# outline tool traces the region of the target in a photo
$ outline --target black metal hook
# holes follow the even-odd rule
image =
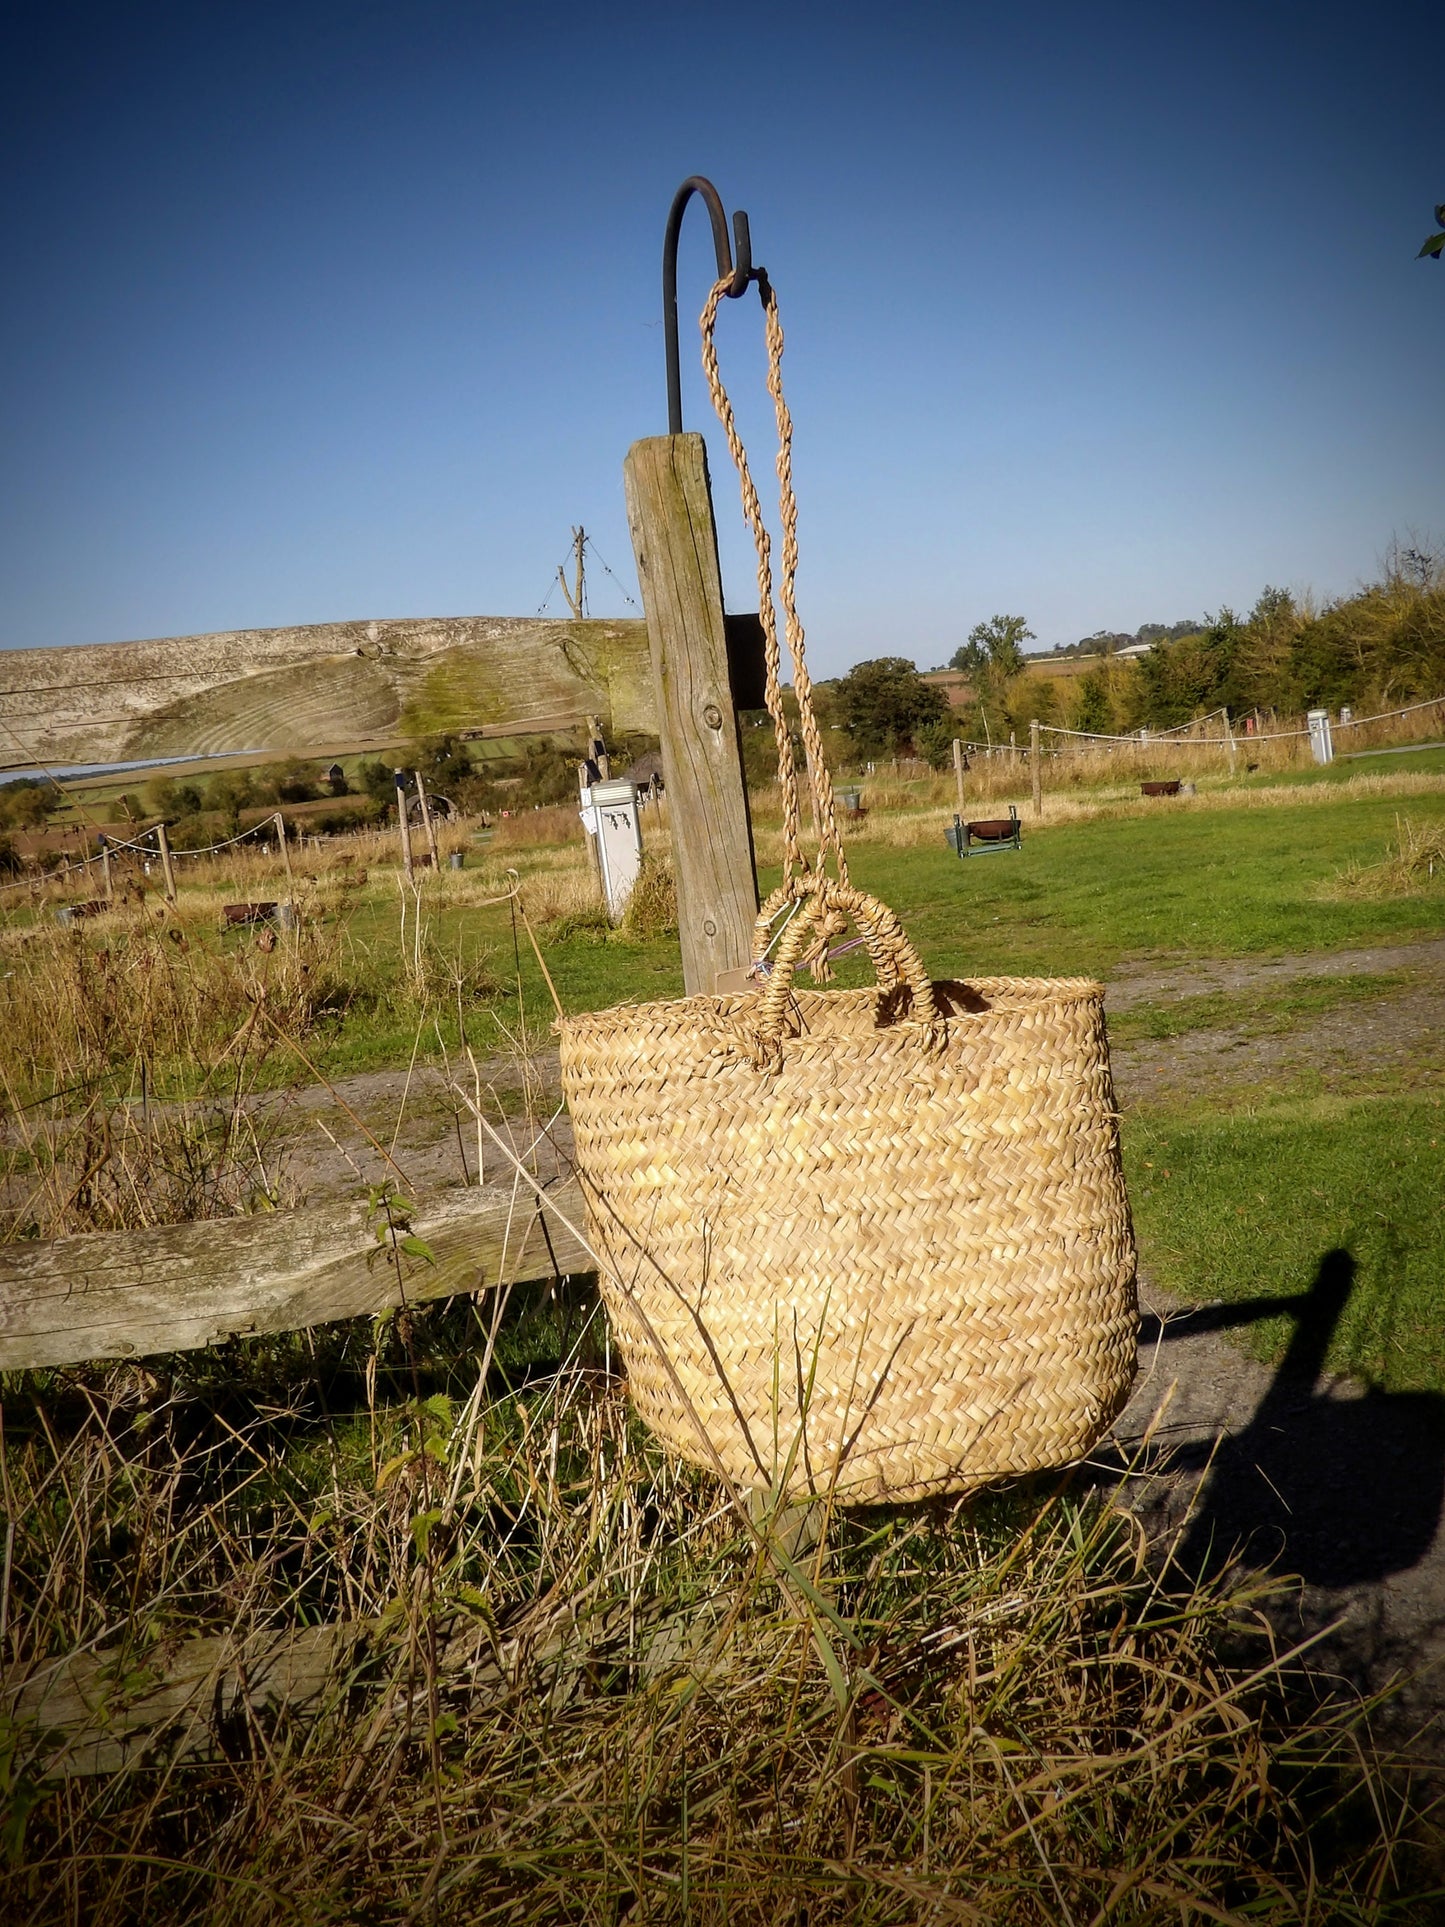
[[[702,197],[710,215],[719,279],[730,278],[727,298],[738,298],[762,271],[753,269],[748,215],[739,209],[733,216],[736,265],[728,242],[727,217],[716,187],[704,177],[694,176],[685,180],[675,194],[668,216],[664,242],[663,289],[669,422],[669,434],[682,434],[682,418],[677,308],[677,246],[684,211],[694,192]]]

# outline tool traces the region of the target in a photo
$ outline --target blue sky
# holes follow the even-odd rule
[[[1393,531],[1445,532],[1445,266],[1413,259],[1445,190],[1438,15],[1422,6],[851,5],[555,7],[335,4],[79,7],[58,3],[9,9],[0,79],[7,299],[0,314],[0,645],[64,644],[352,617],[534,612],[578,522],[635,591],[619,472],[630,441],[666,429],[658,274],[663,221],[676,183],[701,171],[747,211],[783,308],[802,515],[802,609],[820,674],[882,652],[941,662],[983,617],[1019,611],[1045,644],[1250,603],[1266,581],[1338,595],[1370,576]],[[753,567],[726,458],[697,373],[694,318],[712,274],[704,217],[693,209],[681,263],[687,425],[709,434],[729,605],[747,607]],[[761,481],[772,471],[759,312],[751,299],[724,309],[722,349]],[[597,573],[595,612],[625,608]]]

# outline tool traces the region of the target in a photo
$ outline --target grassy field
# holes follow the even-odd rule
[[[1258,1589],[1186,1579],[1105,1494],[1047,1479],[970,1501],[798,1523],[665,1460],[625,1412],[595,1296],[580,1284],[164,1359],[11,1377],[0,1383],[0,1460],[8,1522],[0,1617],[3,1664],[22,1673],[94,1652],[100,1726],[115,1722],[197,1637],[346,1633],[313,1721],[238,1703],[209,1755],[156,1755],[103,1778],[51,1778],[35,1731],[0,1717],[0,1917],[33,1923],[487,1921],[891,1922],[1420,1922],[1441,1917],[1430,1871],[1413,1853],[1425,1801],[1378,1761],[1358,1707],[1322,1706],[1293,1663],[1277,1664]],[[467,865],[403,891],[375,849],[364,886],[324,872],[301,889],[308,919],[296,944],[215,929],[221,901],[270,891],[259,869],[189,885],[175,914],[148,899],[68,934],[20,909],[0,936],[0,1027],[11,1109],[68,1081],[103,1091],[84,1153],[109,1154],[118,1098],[175,1104],[179,1135],[130,1140],[121,1182],[71,1191],[67,1151],[32,1144],[22,1176],[97,1228],[134,1222],[136,1185],[177,1184],[176,1141],[188,1147],[217,1213],[270,1207],[251,1099],[278,1084],[330,1079],[546,1036],[554,1009],[527,926],[569,1011],[680,993],[676,938],[608,931],[589,904],[584,853],[518,837],[473,843]],[[1445,933],[1445,876],[1370,895],[1349,880],[1388,855],[1400,815],[1445,822],[1445,785],[1424,769],[1381,791],[1346,781],[1148,809],[1119,792],[1026,830],[1022,853],[958,862],[942,844],[940,799],[926,784],[874,816],[852,850],[853,878],[894,905],[936,975],[1134,973],[1146,989],[1111,1025],[1118,1052],[1280,1046],[1425,993],[1409,964],[1175,995],[1170,971],[1427,939]],[[1149,1277],[1191,1301],[1284,1299],[1307,1289],[1325,1252],[1348,1249],[1358,1270],[1330,1362],[1395,1391],[1445,1388],[1442,1100],[1426,1059],[1327,1089],[1308,1063],[1125,1105],[1125,1166]],[[1267,1303],[1240,1341],[1275,1359],[1294,1321]],[[205,1150],[199,1100],[225,1099],[225,1155]]]

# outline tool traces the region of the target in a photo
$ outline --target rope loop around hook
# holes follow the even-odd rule
[[[786,898],[816,893],[831,860],[839,887],[850,889],[847,862],[838,826],[832,782],[823,749],[806,660],[804,630],[797,611],[798,515],[792,468],[793,423],[784,393],[782,371],[784,340],[775,291],[763,269],[754,271],[764,315],[768,365],[767,386],[773,400],[778,439],[777,467],[782,545],[778,584],[806,767],[816,852],[811,865],[803,859],[798,770],[782,690],[782,653],[773,584],[772,543],[732,405],[721,376],[715,338],[719,304],[733,292],[729,279],[718,279],[700,316],[703,367],[710,395],[738,475],[744,516],[754,537],[766,675],[766,704],[774,729],[783,812],[783,893]],[[825,912],[812,966],[820,982],[832,976],[826,957],[829,936],[842,927],[835,909]]]

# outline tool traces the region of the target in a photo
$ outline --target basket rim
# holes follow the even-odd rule
[[[601,1036],[663,1022],[675,1029],[690,1016],[707,1028],[743,1017],[761,995],[760,990],[719,994],[697,993],[690,996],[612,1005],[602,1010],[565,1015],[557,1020],[556,1030],[563,1035],[589,1032]],[[946,1027],[971,1025],[1001,1012],[1059,1004],[1073,1004],[1103,1000],[1106,987],[1098,980],[1086,977],[1042,978],[979,975],[967,979],[933,979],[937,993],[966,992],[988,999],[987,1009],[951,1011],[941,1019]],[[795,988],[794,997],[825,1020],[827,1009],[872,1004],[883,994],[877,985],[841,989]],[[920,1020],[903,1017],[885,1027],[901,1033],[926,1029]]]

